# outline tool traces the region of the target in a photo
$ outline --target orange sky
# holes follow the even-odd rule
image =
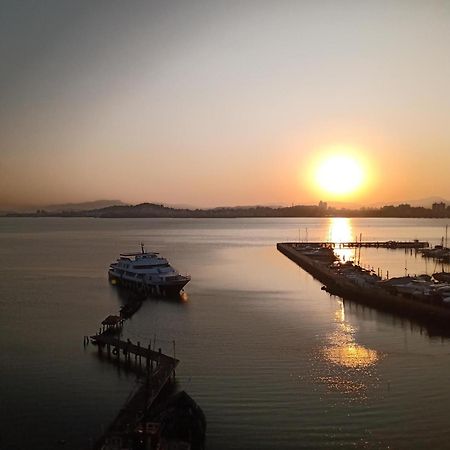
[[[368,176],[363,188],[338,200],[367,204],[419,198],[436,195],[450,199],[449,167],[450,163],[450,3],[438,1],[358,2],[281,2],[182,2],[112,3],[108,6],[62,2],[40,4],[10,3],[0,17],[4,37],[0,49],[4,69],[0,75],[0,210],[22,205],[39,205],[110,198],[133,203],[148,201],[199,206],[308,203],[333,199],[333,195],[317,189],[312,168],[338,145],[362,161]]]

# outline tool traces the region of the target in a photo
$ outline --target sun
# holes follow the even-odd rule
[[[344,196],[354,193],[360,189],[364,182],[365,176],[363,168],[356,158],[349,155],[342,154],[330,155],[320,163],[317,168],[315,174],[315,180],[319,188],[326,193],[336,196]]]

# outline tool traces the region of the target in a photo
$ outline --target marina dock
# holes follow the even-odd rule
[[[420,249],[427,248],[430,246],[429,242],[423,241],[414,240],[412,241],[363,241],[341,242],[315,242],[301,243],[301,245],[308,245],[317,247],[320,246],[328,246],[334,248],[376,248],[399,249]]]
[[[277,249],[323,284],[329,293],[358,303],[367,305],[377,309],[396,314],[400,316],[416,320],[419,323],[435,328],[441,334],[450,334],[450,307],[427,300],[392,293],[375,283],[371,284],[366,283],[362,280],[351,280],[332,269],[332,264],[335,259],[332,251],[333,247],[328,244],[323,244],[286,242],[277,244]]]

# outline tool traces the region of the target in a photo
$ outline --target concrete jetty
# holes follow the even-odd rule
[[[315,242],[301,243],[301,245],[318,246],[328,246],[334,248],[376,248],[399,249],[424,249],[430,246],[429,242],[416,240],[410,241],[397,241],[391,240],[389,241],[361,241],[339,242]]]

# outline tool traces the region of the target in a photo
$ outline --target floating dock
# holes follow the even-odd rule
[[[301,267],[326,286],[326,290],[331,294],[382,310],[400,315],[434,327],[439,328],[439,334],[450,334],[450,308],[432,303],[428,303],[401,295],[391,293],[379,286],[375,285],[368,286],[355,283],[333,270],[329,265],[333,263],[332,248],[328,243],[300,243],[286,242],[277,244],[278,250]],[[315,258],[314,251],[322,248],[329,250],[328,254],[324,251]],[[312,252],[307,250],[312,248]]]

